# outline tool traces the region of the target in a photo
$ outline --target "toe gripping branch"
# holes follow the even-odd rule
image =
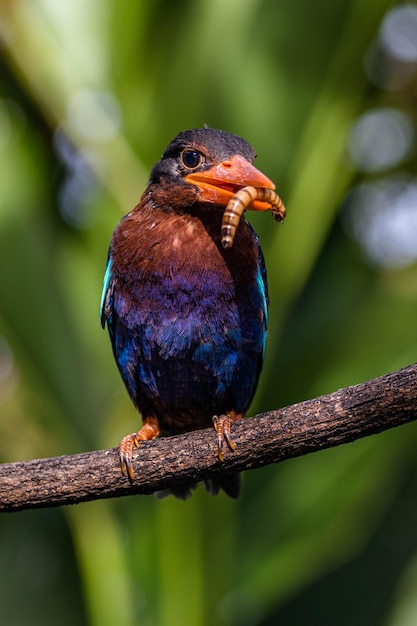
[[[158,437],[160,433],[159,423],[156,417],[149,417],[143,420],[143,424],[140,430],[134,433],[132,433],[123,438],[119,446],[119,455],[122,474],[124,475],[128,474],[131,481],[134,477],[133,465],[132,463],[133,457],[133,452],[135,447],[139,447],[140,441],[147,441]]]
[[[160,434],[160,428],[157,418],[153,417],[146,417],[140,430],[134,433],[129,434],[122,439],[119,446],[119,455],[121,470],[124,476],[127,474],[130,480],[134,480],[133,459],[133,454],[135,447],[139,447],[141,441],[146,441],[157,438]],[[223,461],[223,449],[225,441],[232,452],[235,448],[235,445],[231,437],[231,426],[232,422],[242,418],[242,414],[239,414],[234,411],[231,411],[219,416],[213,416],[213,423],[217,436],[217,447],[219,460]]]
[[[233,411],[231,411],[223,415],[217,416],[213,416],[213,423],[217,436],[218,457],[220,461],[224,461],[223,452],[224,440],[231,451],[235,451],[235,445],[231,437],[231,423],[243,417],[242,414],[239,414]]]

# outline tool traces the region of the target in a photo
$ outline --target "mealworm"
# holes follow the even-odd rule
[[[234,241],[236,231],[241,217],[249,204],[255,200],[266,202],[271,204],[272,214],[276,221],[283,222],[286,214],[286,209],[281,199],[276,192],[268,188],[258,188],[251,186],[246,186],[237,191],[228,203],[223,216],[221,231],[221,243],[224,248],[228,248],[232,246]]]

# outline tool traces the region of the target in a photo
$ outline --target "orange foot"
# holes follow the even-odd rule
[[[213,416],[213,422],[217,435],[218,457],[220,461],[223,461],[223,444],[225,440],[231,451],[235,450],[235,445],[231,438],[230,430],[232,422],[242,418],[243,415],[234,411],[228,411],[225,415]]]
[[[143,420],[143,424],[141,428],[138,432],[127,435],[121,441],[119,447],[119,455],[122,474],[126,476],[126,472],[131,480],[133,480],[134,476],[132,461],[134,448],[139,446],[140,441],[145,441],[153,439],[159,436],[160,430],[157,418],[153,417],[148,417]]]

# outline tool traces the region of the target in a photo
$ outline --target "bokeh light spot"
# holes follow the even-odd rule
[[[53,141],[54,147],[59,159],[65,168],[66,175],[58,191],[58,205],[61,216],[71,226],[80,229],[91,227],[96,217],[96,206],[94,200],[99,192],[100,187],[95,172],[101,165],[96,161],[99,157],[90,153],[86,150],[82,151],[76,149],[69,140],[62,128],[57,128],[54,134]]]
[[[379,181],[359,185],[349,192],[342,214],[342,220],[347,230],[360,244],[369,260],[377,266],[388,268],[400,268],[405,267],[417,261],[417,179],[404,174],[397,174]]]
[[[407,115],[394,109],[382,108],[369,111],[357,119],[351,129],[348,141],[348,153],[356,169],[362,171],[375,172],[396,166],[410,153],[414,142],[414,128],[412,122]]]
[[[389,11],[382,24],[380,34],[380,39],[389,54],[399,60],[407,62],[417,62],[417,5],[405,4]]]

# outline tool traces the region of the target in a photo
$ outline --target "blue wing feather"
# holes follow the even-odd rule
[[[108,323],[108,317],[110,309],[108,305],[108,299],[111,294],[112,268],[112,260],[109,254],[108,258],[104,277],[102,293],[100,307],[100,316],[101,322],[103,329],[105,326],[107,320]]]
[[[263,326],[262,343],[262,363],[265,353],[268,324],[268,312],[269,300],[267,276],[266,266],[264,256],[260,245],[258,236],[250,224],[249,225],[254,235],[258,251],[258,270],[256,278],[256,284],[262,299],[264,320]]]

